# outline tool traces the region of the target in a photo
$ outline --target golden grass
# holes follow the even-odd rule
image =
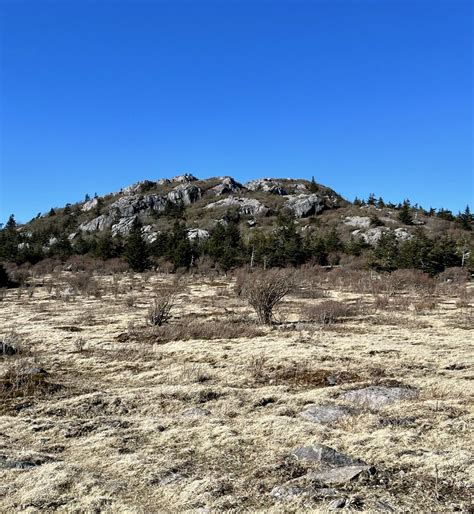
[[[0,512],[179,512],[206,509],[213,511],[327,511],[331,498],[315,494],[297,496],[284,502],[269,494],[274,487],[304,476],[310,465],[292,460],[289,456],[296,447],[319,442],[375,465],[377,472],[373,477],[337,487],[337,497],[346,497],[354,510],[379,511],[387,504],[398,511],[422,512],[470,510],[473,474],[472,435],[472,296],[464,294],[458,307],[455,297],[439,295],[429,301],[411,291],[414,302],[399,310],[373,309],[374,294],[328,287],[322,295],[289,295],[277,315],[280,324],[266,327],[256,326],[253,312],[234,293],[231,279],[208,280],[185,276],[186,288],[179,294],[171,322],[155,329],[146,326],[147,310],[157,291],[173,282],[167,275],[122,275],[94,277],[94,294],[85,283],[66,274],[50,278],[53,287],[36,284],[33,296],[9,290],[0,305],[0,337],[14,328],[23,338],[25,355],[0,358],[0,377],[11,380],[34,362],[50,373],[36,389],[31,382],[19,393],[0,397]],[[411,386],[420,392],[416,398],[394,403],[376,411],[365,408],[330,425],[313,424],[299,415],[308,404],[342,404],[341,392],[373,384]],[[330,300],[358,306],[357,314],[327,328],[303,318],[308,307]],[[72,294],[65,294],[70,283],[79,289]]]

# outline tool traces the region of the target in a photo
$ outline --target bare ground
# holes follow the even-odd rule
[[[472,305],[455,306],[455,299],[446,294],[436,297],[437,307],[415,312],[408,301],[405,310],[372,310],[373,296],[332,289],[327,293],[333,298],[364,308],[342,323],[324,327],[301,319],[301,305],[322,302],[290,295],[278,312],[278,324],[263,329],[253,324],[253,314],[234,293],[231,279],[188,278],[169,328],[197,324],[204,338],[165,341],[144,324],[153,293],[172,280],[169,276],[141,276],[97,277],[102,295],[69,294],[66,284],[54,290],[41,280],[33,292],[9,290],[0,305],[0,336],[6,337],[13,328],[22,345],[21,355],[0,357],[0,370],[3,376],[14,366],[37,366],[49,372],[34,387],[9,389],[5,379],[0,408],[0,511],[122,512],[243,511],[327,511],[340,499],[348,511],[472,512],[472,482],[474,471],[472,448],[473,390]],[[375,466],[374,474],[329,488],[320,485],[285,498],[277,498],[271,491],[293,479],[302,481],[313,465],[293,458],[293,450],[318,442]],[[312,423],[299,414],[310,404],[344,405],[343,392],[371,385],[411,387],[417,395],[376,409],[360,407],[355,414],[329,424]],[[226,325],[239,328],[226,340]]]

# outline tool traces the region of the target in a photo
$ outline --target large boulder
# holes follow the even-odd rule
[[[375,410],[398,401],[415,398],[419,393],[415,390],[402,387],[372,386],[363,388],[349,391],[341,395],[341,399],[347,402],[358,405],[367,407]]]
[[[348,466],[365,465],[365,462],[359,459],[355,459],[332,448],[322,444],[315,444],[299,448],[292,453],[292,456],[298,460],[302,460],[312,462],[324,467],[339,467]]]
[[[185,174],[178,175],[172,178],[170,182],[187,183],[199,180],[195,177],[195,176],[189,173],[183,173]]]
[[[237,208],[240,214],[245,215],[249,215],[253,216],[260,215],[265,215],[269,210],[266,206],[259,201],[255,199],[247,198],[239,198],[231,196],[230,197],[211,203],[206,206],[207,209],[224,208]]]
[[[287,191],[283,187],[280,182],[267,178],[249,181],[245,185],[246,188],[252,191],[262,191],[268,193],[280,195],[288,195]]]
[[[80,230],[84,232],[90,232],[101,231],[110,228],[113,222],[113,217],[108,214],[104,214],[99,216],[88,222],[83,222],[79,227]]]
[[[344,224],[353,227],[360,229],[367,229],[371,226],[371,221],[370,217],[366,216],[347,216],[344,220]]]
[[[208,231],[203,229],[195,228],[193,229],[188,229],[187,232],[187,236],[190,241],[197,241],[201,240],[203,241],[208,239],[210,235]]]
[[[178,186],[168,193],[167,198],[171,203],[178,204],[189,205],[195,202],[201,198],[201,190],[197,185],[186,183]]]
[[[85,202],[82,207],[82,211],[87,212],[97,207],[99,201],[98,198],[94,198],[90,200]]]
[[[296,217],[301,218],[317,214],[323,211],[326,207],[326,202],[321,196],[314,194],[304,195],[306,194],[301,194],[290,197],[284,204],[286,208],[293,212]]]
[[[212,188],[212,190],[216,196],[220,196],[224,194],[234,193],[240,193],[243,188],[242,184],[238,183],[231,177],[222,177],[221,182]]]

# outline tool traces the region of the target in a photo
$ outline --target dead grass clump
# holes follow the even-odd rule
[[[35,362],[30,359],[20,358],[11,362],[4,373],[0,378],[0,397],[19,397],[32,395],[50,390],[55,387],[46,380],[49,374]]]
[[[26,353],[26,347],[24,339],[14,328],[7,333],[0,337],[0,356],[5,356],[15,355],[21,353]]]
[[[433,298],[429,298],[429,297],[420,300],[414,303],[413,306],[416,313],[418,314],[435,310],[438,304],[438,302]]]
[[[470,279],[470,275],[469,271],[465,268],[455,267],[445,269],[442,273],[440,273],[437,278],[440,282],[458,284],[466,284]]]
[[[355,306],[332,300],[328,300],[318,304],[313,304],[303,307],[303,315],[304,319],[323,325],[331,325],[335,323],[340,322],[355,314]]]
[[[230,320],[212,321],[193,320],[185,323],[168,324],[159,326],[154,326],[145,331],[141,330],[135,330],[128,334],[127,340],[132,340],[150,343],[167,343],[173,341],[199,340],[232,339],[257,337],[265,334],[264,332],[254,325],[238,322],[228,322]]]

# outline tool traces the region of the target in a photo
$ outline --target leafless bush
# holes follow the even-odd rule
[[[245,298],[255,311],[260,322],[264,324],[271,324],[273,319],[273,308],[294,288],[294,279],[292,273],[284,270],[269,270],[267,271],[260,271],[253,273],[246,273],[242,278],[242,282],[240,288],[240,295]]]
[[[177,297],[175,288],[172,290],[162,292],[161,296],[154,299],[153,303],[148,310],[147,317],[149,323],[154,326],[161,326],[169,321],[172,316],[171,311],[176,305],[176,301]]]
[[[467,283],[470,279],[470,275],[469,271],[465,268],[455,267],[451,267],[453,268],[448,268],[438,275],[438,280],[443,283],[463,284]]]
[[[431,311],[435,309],[437,307],[438,303],[435,299],[431,298],[425,298],[418,301],[413,304],[415,312],[417,313],[421,313],[427,311]]]
[[[0,355],[17,354],[26,352],[26,348],[25,339],[14,329],[12,329],[4,335],[0,335]]]
[[[81,353],[84,350],[86,342],[84,338],[80,337],[79,337],[75,339],[73,343],[75,348],[77,352]]]
[[[373,307],[375,311],[378,311],[387,309],[389,305],[390,299],[389,295],[385,294],[386,295],[377,295],[374,300]]]
[[[328,300],[318,304],[313,304],[303,307],[303,315],[305,319],[323,325],[330,325],[334,323],[342,321],[342,320],[355,314],[355,307],[344,303],[332,300]]]
[[[0,288],[0,301],[3,301],[6,297],[7,293],[7,289],[5,288]]]
[[[136,297],[132,294],[130,294],[126,296],[125,301],[125,305],[130,309],[134,307],[136,303]]]
[[[258,383],[263,381],[266,376],[265,372],[267,363],[267,358],[264,353],[259,355],[256,355],[251,357],[248,364],[249,372],[253,380]]]

